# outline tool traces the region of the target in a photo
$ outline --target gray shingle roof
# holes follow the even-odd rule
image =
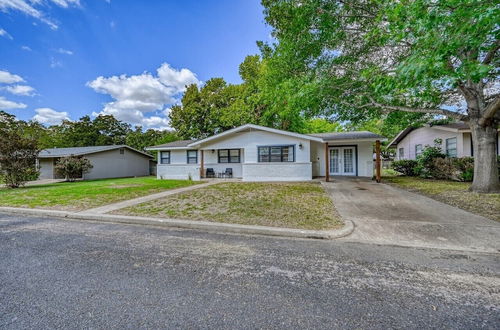
[[[126,148],[137,152],[147,156],[152,158],[152,156],[140,151],[125,145],[111,145],[109,146],[97,146],[81,147],[59,148],[51,148],[42,150],[39,154],[39,158],[67,157],[73,155],[82,155],[94,153],[111,150],[122,148]]]
[[[164,144],[152,146],[147,148],[152,148],[169,147],[173,148],[178,147],[186,147],[190,144],[197,141],[198,140],[177,140],[179,141],[175,141]]]
[[[367,131],[354,131],[350,132],[337,132],[323,133],[309,134],[307,135],[318,137],[328,141],[337,140],[345,140],[368,139],[384,139],[384,137],[380,135]]]

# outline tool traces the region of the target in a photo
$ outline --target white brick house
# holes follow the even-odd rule
[[[305,181],[317,177],[340,175],[372,177],[374,168],[373,161],[373,145],[375,141],[385,139],[381,136],[370,132],[340,132],[305,135],[251,124],[247,124],[198,141],[192,140],[177,141],[147,148],[158,152],[157,177],[165,179],[185,179],[190,178],[197,180],[206,175],[206,169],[219,173],[231,169],[233,177],[240,178],[244,181]]]

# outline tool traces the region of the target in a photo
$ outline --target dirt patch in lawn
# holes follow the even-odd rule
[[[331,229],[340,227],[342,223],[332,201],[319,183],[251,183],[233,182],[231,183],[222,183],[195,190],[174,195],[161,199],[117,211],[115,213],[120,214],[194,220],[201,220],[252,225],[307,229]]]
[[[113,185],[109,186],[109,188],[118,189],[128,188],[133,187],[139,187],[143,185],[140,184],[128,184],[124,185]]]
[[[493,220],[500,221],[500,194],[480,194],[468,191],[471,183],[424,179],[413,177],[388,177],[383,179],[385,182],[410,191],[420,193],[427,196],[442,202],[482,216]]]

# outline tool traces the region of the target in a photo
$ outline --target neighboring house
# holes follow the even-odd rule
[[[463,122],[456,123],[428,125],[418,128],[409,127],[399,133],[388,146],[396,148],[396,159],[416,159],[426,145],[433,146],[436,139],[442,140],[441,146],[442,150],[450,157],[469,157],[474,156],[474,152],[470,128],[468,124]],[[498,138],[497,136],[497,155],[499,153]]]
[[[140,151],[125,145],[113,145],[111,146],[100,146],[44,149],[40,153],[37,161],[40,171],[40,175],[39,179],[49,179],[62,178],[55,172],[55,165],[58,159],[62,157],[75,156],[82,156],[90,160],[93,167],[89,173],[83,174],[83,179],[94,179],[111,178],[128,177],[145,176],[150,175],[150,165],[154,161],[152,156]]]
[[[189,179],[198,180],[205,175],[207,168],[211,168],[217,173],[223,172],[228,168],[232,169],[233,176],[244,181],[299,181],[310,180],[314,177],[334,175],[340,175],[372,177],[374,168],[373,155],[373,143],[384,138],[371,132],[340,132],[305,135],[251,124],[247,124],[198,141],[192,140],[184,140],[146,148],[158,152],[157,177],[165,179]]]

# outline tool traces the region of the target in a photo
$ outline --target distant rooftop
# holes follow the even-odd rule
[[[197,141],[198,140],[177,140],[179,141],[175,141],[164,144],[152,146],[147,148],[161,148],[165,147],[176,148],[182,148],[186,147],[190,144]]]
[[[59,148],[51,148],[42,150],[39,154],[39,158],[45,158],[64,157],[73,156],[71,155],[77,156],[89,154],[111,150],[122,148],[126,148],[150,157],[152,156],[143,152],[130,147],[126,145],[111,145],[107,146],[95,146],[81,147]]]
[[[384,139],[384,137],[380,135],[367,131],[354,131],[350,132],[336,132],[324,133],[306,134],[312,136],[319,137],[327,141],[336,140],[344,140],[367,139]]]

